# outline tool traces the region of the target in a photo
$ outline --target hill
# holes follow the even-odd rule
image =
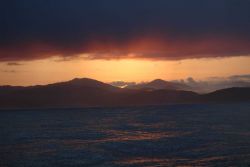
[[[190,87],[187,85],[183,83],[176,83],[167,81],[160,79],[156,79],[152,81],[147,83],[142,83],[134,85],[128,86],[125,88],[132,89],[150,89],[159,90],[163,89],[172,90],[190,90]]]
[[[235,88],[225,89],[202,95],[189,91],[165,89],[147,89],[143,88],[139,89],[126,89],[118,88],[102,82],[92,79],[84,78],[82,79],[76,79],[69,81],[46,85],[31,86],[27,87],[5,86],[0,86],[0,108],[50,108],[79,107],[110,106],[123,106],[146,105],[161,105],[168,104],[191,103],[229,102],[237,102],[250,101],[250,88]],[[157,80],[150,83],[149,86],[163,86],[167,83]]]

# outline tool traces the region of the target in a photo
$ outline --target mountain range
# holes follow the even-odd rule
[[[187,85],[183,83],[176,83],[167,81],[160,79],[156,79],[150,82],[142,83],[141,83],[133,85],[126,86],[125,88],[132,89],[150,89],[155,90],[159,89],[176,90],[189,90],[192,88]]]
[[[81,107],[103,107],[108,106],[112,107],[117,106],[130,106],[153,105],[179,104],[190,103],[200,103],[243,102],[250,101],[250,87],[240,88],[231,88],[219,90],[211,93],[204,94],[200,94],[190,91],[188,86],[184,84],[176,84],[158,79],[149,83],[137,85],[133,87],[120,88],[96,80],[85,78],[80,79],[74,79],[70,81],[57,83],[46,85],[30,86],[26,87],[16,86],[0,86],[0,108],[48,108]]]

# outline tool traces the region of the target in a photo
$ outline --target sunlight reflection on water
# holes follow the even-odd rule
[[[42,110],[36,111],[30,110],[0,111],[0,126],[1,130],[0,145],[0,166],[26,166],[30,167],[37,166],[106,166],[110,167],[115,166],[219,166],[246,166],[250,165],[250,104],[228,104],[226,105],[183,105],[152,107],[109,108],[89,109],[47,110]]]

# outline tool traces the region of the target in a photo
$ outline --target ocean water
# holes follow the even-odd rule
[[[173,166],[250,166],[250,104],[220,104],[198,105],[178,105],[118,108],[57,109],[29,110],[0,110],[0,167],[85,167],[111,167],[115,166],[120,167],[135,167],[146,166],[150,167]]]

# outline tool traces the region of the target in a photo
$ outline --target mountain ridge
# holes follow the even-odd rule
[[[131,85],[124,88],[133,89],[153,89],[157,90],[161,89],[176,90],[190,90],[190,87],[187,85],[183,83],[176,83],[167,81],[160,79],[157,79],[153,80],[149,82],[136,84],[137,85]]]
[[[13,86],[0,86],[0,108],[42,108],[47,107],[51,108],[70,107],[94,107],[117,106],[133,106],[156,105],[174,104],[195,103],[225,102],[233,102],[250,101],[250,88],[233,88],[220,90],[206,94],[199,94],[191,91],[167,89],[136,89],[120,88],[95,80],[87,78],[78,78],[68,81],[50,84],[24,87]],[[157,84],[161,82],[166,84],[160,80],[154,80]]]

